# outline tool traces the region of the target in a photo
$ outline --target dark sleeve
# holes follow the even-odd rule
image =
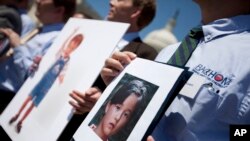
[[[138,57],[150,60],[154,60],[158,54],[158,53],[155,49],[150,46],[143,44],[145,45],[141,45],[138,49],[138,56],[137,54]]]
[[[95,87],[99,88],[101,91],[104,91],[106,87],[107,87],[102,78],[100,74],[99,74],[96,80],[92,86]]]
[[[154,48],[144,43],[140,42],[132,42],[130,43],[123,49],[120,51],[129,51],[135,53],[137,56],[138,57],[145,59],[152,60],[154,60],[156,57],[158,53]]]

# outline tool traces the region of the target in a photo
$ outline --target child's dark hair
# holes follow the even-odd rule
[[[122,104],[126,98],[132,94],[135,94],[138,98],[138,102],[141,101],[146,94],[147,93],[147,89],[145,85],[142,81],[136,80],[132,80],[134,81],[130,81],[128,84],[124,84],[119,88],[111,99],[110,102],[110,104]]]

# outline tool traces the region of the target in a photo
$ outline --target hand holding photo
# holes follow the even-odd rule
[[[104,64],[106,58],[108,58],[127,29],[129,25],[125,23],[120,23],[96,20],[91,20],[75,18],[71,18],[64,27],[60,33],[53,42],[47,44],[39,51],[38,56],[33,59],[30,65],[29,71],[30,75],[7,107],[1,115],[0,123],[3,129],[13,141],[32,141],[57,140],[63,130],[71,118],[73,113],[72,106],[67,102],[71,99],[69,95],[72,90],[83,91],[92,86]]]
[[[155,62],[139,58],[134,59],[121,73],[105,90],[96,104],[90,112],[72,138],[76,141],[85,141],[89,140],[104,141],[123,141],[142,140],[147,130],[157,115],[162,113],[159,110],[162,106],[168,102],[169,98],[172,94],[172,89],[182,77],[184,73],[184,69],[173,67],[168,65]],[[148,71],[144,71],[146,67]]]
[[[64,82],[63,81],[64,75],[63,71],[66,71],[66,66],[68,65],[70,57],[70,54],[82,43],[83,39],[83,35],[81,34],[77,34],[71,39],[67,45],[64,44],[57,54],[59,54],[60,55],[56,57],[56,60],[51,66],[41,79],[32,90],[16,114],[10,119],[9,124],[11,124],[16,121],[25,108],[29,102],[31,102],[30,106],[28,108],[25,112],[23,116],[18,122],[16,126],[16,132],[19,133],[21,132],[23,120],[24,121],[30,113],[34,107],[38,107],[40,103],[44,98],[53,84],[58,77],[60,83]]]

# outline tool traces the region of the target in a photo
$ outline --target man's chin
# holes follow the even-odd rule
[[[114,17],[112,15],[108,14],[106,17],[106,19],[110,21],[114,21]]]

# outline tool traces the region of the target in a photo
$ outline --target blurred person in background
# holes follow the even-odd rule
[[[9,102],[22,85],[28,76],[33,73],[30,71],[33,70],[33,66],[38,66],[39,63],[42,57],[60,32],[64,25],[70,17],[72,17],[75,12],[76,4],[76,0],[36,0],[36,15],[37,17],[43,25],[37,34],[24,44],[22,44],[20,40],[20,36],[11,29],[4,28],[0,29],[0,32],[4,33],[8,37],[10,41],[11,47],[13,51],[12,55],[0,62],[0,87],[1,99],[0,97],[1,103],[1,108],[6,107]]]

